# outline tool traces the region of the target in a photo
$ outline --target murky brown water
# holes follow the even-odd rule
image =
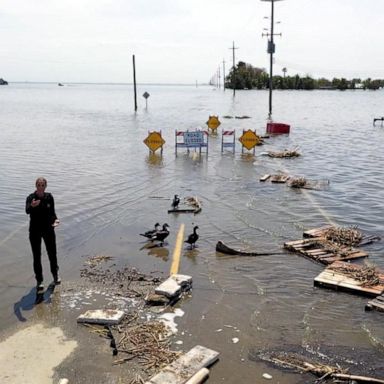
[[[254,129],[264,134],[268,93],[261,91],[238,92],[234,100],[230,92],[213,91],[209,88],[148,86],[140,88],[139,95],[146,91],[151,94],[146,110],[144,100],[136,115],[132,111],[132,91],[129,86],[66,85],[12,85],[0,89],[2,112],[0,166],[0,290],[1,294],[0,315],[1,328],[5,329],[18,320],[13,307],[34,285],[24,206],[26,196],[32,192],[36,176],[45,175],[48,179],[48,189],[55,197],[58,215],[62,223],[57,232],[59,257],[62,275],[65,280],[77,280],[85,256],[104,253],[114,256],[118,263],[136,266],[145,272],[157,271],[165,275],[169,272],[177,230],[184,222],[187,235],[197,223],[200,237],[196,250],[183,249],[180,272],[193,275],[194,287],[192,297],[178,305],[186,314],[176,320],[185,349],[199,343],[221,352],[220,362],[211,370],[210,383],[259,382],[264,371],[274,376],[272,382],[290,384],[307,381],[301,376],[289,374],[260,360],[260,353],[271,351],[299,351],[311,356],[323,355],[343,364],[352,364],[351,371],[383,377],[383,314],[363,311],[367,298],[313,287],[313,279],[323,270],[322,266],[290,253],[266,257],[230,257],[215,253],[216,241],[221,240],[233,246],[260,251],[280,251],[284,241],[300,239],[303,231],[330,222],[340,225],[357,225],[367,233],[383,234],[383,193],[381,180],[383,166],[384,128],[372,126],[373,117],[380,116],[384,98],[384,92],[274,92],[275,120],[292,124],[291,135],[268,139],[267,144],[256,149],[256,155],[241,152],[239,143],[234,154],[221,151],[221,137],[210,138],[208,156],[180,151],[176,158],[174,148],[174,131],[204,127],[209,115],[219,114],[223,129],[236,129],[238,137],[244,129]],[[258,182],[261,175],[278,171],[322,181],[330,180],[329,188],[319,191],[293,190],[284,185]],[[169,223],[171,230],[167,247],[147,250],[139,233],[152,227],[156,221]],[[167,213],[174,193],[184,197],[197,196],[204,205],[199,215]],[[142,141],[151,130],[161,130],[166,142],[163,155],[150,155]],[[303,154],[300,158],[283,160],[264,157],[261,152],[295,147]],[[366,247],[370,261],[384,269],[382,241]],[[239,116],[248,115],[252,119],[223,119],[224,115]],[[36,309],[26,306],[21,311],[28,313]]]

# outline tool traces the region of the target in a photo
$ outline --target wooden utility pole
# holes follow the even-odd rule
[[[134,110],[137,111],[137,97],[136,80],[136,76],[135,59],[135,55],[132,56],[133,60],[133,74],[134,92]]]
[[[281,33],[279,34],[275,34],[274,31],[274,2],[277,1],[282,1],[280,0],[260,0],[262,1],[271,2],[271,13],[270,28],[270,32],[265,34],[262,34],[262,36],[268,36],[269,38],[268,43],[268,47],[267,51],[270,55],[270,64],[269,87],[269,119],[273,118],[272,117],[272,101],[273,79],[273,55],[275,52],[274,36],[276,35],[280,35],[281,37]]]
[[[228,49],[232,49],[233,63],[233,69],[232,80],[233,92],[233,96],[235,96],[236,77],[235,57],[235,49],[239,49],[234,47],[236,46],[235,45],[233,40],[233,46],[230,48]]]
[[[225,92],[225,87],[226,89],[225,84],[225,61],[224,58],[222,64],[223,62],[223,89]]]

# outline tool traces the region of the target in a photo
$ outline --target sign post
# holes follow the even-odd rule
[[[150,94],[148,92],[144,92],[144,94],[142,96],[145,98],[146,102],[146,109],[147,107],[147,99],[149,98]]]

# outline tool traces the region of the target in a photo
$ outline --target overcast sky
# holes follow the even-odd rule
[[[232,41],[237,48],[235,52],[237,63],[240,59],[257,67],[269,68],[266,37],[262,37],[263,28],[270,28],[270,3],[257,0],[33,0],[0,0],[0,76],[9,81],[98,82],[132,83],[132,54],[136,57],[137,82],[145,83],[207,83],[220,66],[222,72],[224,60],[226,74],[232,65]],[[308,74],[313,77],[384,78],[384,35],[383,30],[384,0],[285,0],[275,2],[275,33],[282,33],[282,37],[275,37],[276,48],[274,73],[281,73],[282,68],[286,66],[288,75]]]

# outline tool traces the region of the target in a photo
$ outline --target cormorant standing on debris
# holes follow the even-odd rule
[[[162,229],[162,230],[157,231],[151,238],[150,240],[153,241],[160,241],[160,245],[162,246],[166,237],[168,237],[169,233],[169,230],[166,228],[169,228],[169,225],[166,223],[164,223]]]
[[[180,202],[180,200],[178,196],[179,195],[174,195],[174,197],[172,203],[172,207],[174,210],[178,209],[178,206]]]
[[[194,246],[195,248],[195,243],[196,243],[199,237],[199,235],[197,233],[198,226],[195,226],[193,229],[193,233],[188,236],[187,240],[185,240],[185,244],[186,243],[190,244],[190,248],[191,250]]]
[[[151,239],[154,234],[159,230],[160,225],[158,222],[154,225],[154,229],[146,231],[145,233],[141,233],[140,235],[149,238],[147,239]]]

